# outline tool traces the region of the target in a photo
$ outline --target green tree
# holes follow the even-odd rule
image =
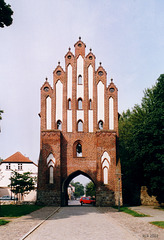
[[[8,186],[11,187],[11,190],[14,194],[19,195],[19,193],[22,197],[23,199],[23,195],[31,193],[30,192],[30,191],[35,189],[36,178],[35,177],[31,177],[31,173],[30,172],[26,172],[22,174],[18,173],[20,172],[14,171],[12,173],[11,179],[10,177],[11,182],[12,183]]]
[[[75,182],[75,184],[72,180],[71,185],[75,187],[75,191],[74,194],[75,198],[80,197],[84,195],[84,186],[79,182]]]
[[[86,196],[91,196],[92,197],[96,195],[96,189],[94,184],[91,180],[86,186]]]
[[[160,203],[164,202],[164,144],[164,73],[158,79],[156,85],[152,89],[148,89],[145,93],[145,95],[142,101],[142,107],[146,113],[146,116],[144,124],[144,138],[142,150],[141,154],[143,160],[144,178],[144,183],[148,188],[148,193],[151,195],[155,195]]]
[[[133,111],[128,110],[122,114],[119,120],[119,135],[120,137],[119,142],[120,156],[122,165],[123,181],[123,192],[124,202],[127,203],[135,204],[139,203],[140,195],[140,189],[141,185],[146,185],[148,188],[148,193],[151,195],[155,195],[160,203],[164,201],[164,182],[163,178],[164,172],[164,157],[163,153],[164,147],[164,101],[163,103],[164,95],[164,75],[161,75],[157,81],[156,85],[150,89],[147,89],[145,92],[141,102],[141,106],[137,105],[131,110]]]
[[[0,0],[0,27],[3,28],[5,26],[9,26],[11,25],[13,20],[11,16],[13,15],[13,12],[10,5],[5,3],[5,1],[4,0]]]

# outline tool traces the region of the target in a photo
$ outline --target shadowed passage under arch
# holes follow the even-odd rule
[[[62,185],[62,206],[68,206],[68,196],[67,189],[69,185],[70,182],[76,177],[80,175],[82,175],[86,177],[91,180],[94,184],[96,187],[95,183],[91,177],[86,173],[82,171],[78,170],[79,171],[76,171],[69,175],[65,180]]]

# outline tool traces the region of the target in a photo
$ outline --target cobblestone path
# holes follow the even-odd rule
[[[56,240],[85,240],[83,239],[92,240],[110,240],[108,239],[115,240],[134,240],[139,239],[134,236],[133,233],[122,227],[116,220],[97,210],[97,208],[88,206],[74,206],[70,207],[66,207],[62,208],[54,215],[44,223],[28,237],[25,239],[30,240],[42,240],[40,239],[49,240],[51,239]]]
[[[0,239],[15,240],[23,240],[21,239],[30,240],[52,240],[75,240],[113,240],[164,240],[164,229],[159,228],[149,223],[151,221],[160,221],[164,220],[164,211],[158,210],[151,207],[147,207],[141,206],[132,208],[137,211],[145,213],[152,216],[145,218],[136,218],[128,214],[121,212],[119,212],[115,209],[108,207],[99,207],[71,205],[68,207],[61,208],[53,207],[45,207],[30,214],[16,219],[9,219],[12,221],[4,226],[0,226]],[[25,238],[29,232],[37,226],[40,226],[31,234]],[[50,214],[53,216],[49,218]]]

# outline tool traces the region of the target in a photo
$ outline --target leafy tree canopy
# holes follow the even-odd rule
[[[139,199],[140,192],[139,192],[141,185],[146,185],[148,188],[148,193],[151,195],[155,195],[160,203],[164,201],[164,153],[164,92],[164,74],[162,74],[157,81],[155,86],[145,91],[141,102],[141,106],[137,105],[130,111],[123,112],[119,120],[119,134],[120,138],[119,142],[120,152],[120,156],[122,164],[123,180],[123,190],[125,202],[136,204]]]
[[[5,1],[4,0],[0,0],[0,27],[3,28],[5,26],[9,26],[11,25],[13,20],[11,16],[13,15],[13,12],[10,5],[5,3]]]
[[[77,197],[75,198],[80,197],[84,195],[84,186],[79,182],[75,182],[75,184],[72,180],[71,185],[75,187],[75,189],[74,196]]]
[[[94,184],[91,180],[86,186],[86,196],[91,196],[92,197],[96,195],[96,189]]]
[[[11,183],[9,186],[11,187],[11,191],[15,194],[18,195],[16,194],[21,194],[23,196],[24,194],[28,194],[30,191],[35,189],[35,185],[36,179],[35,177],[31,177],[31,173],[30,172],[26,172],[21,174],[19,172],[15,171],[13,171],[12,174],[11,179],[10,177]]]

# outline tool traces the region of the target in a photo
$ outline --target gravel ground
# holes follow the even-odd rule
[[[99,208],[99,211],[106,214],[108,217],[112,218],[118,222],[121,226],[125,228],[130,232],[134,233],[137,238],[143,240],[141,239],[160,240],[164,240],[164,229],[162,229],[149,223],[149,222],[154,221],[164,221],[164,212],[160,210],[153,209],[153,207],[146,207],[143,206],[139,207],[134,207],[137,209],[141,209],[136,211],[150,215],[152,216],[150,217],[134,217],[128,214],[121,212],[116,212],[114,209],[110,208]],[[161,215],[160,216],[160,217],[157,216]]]

